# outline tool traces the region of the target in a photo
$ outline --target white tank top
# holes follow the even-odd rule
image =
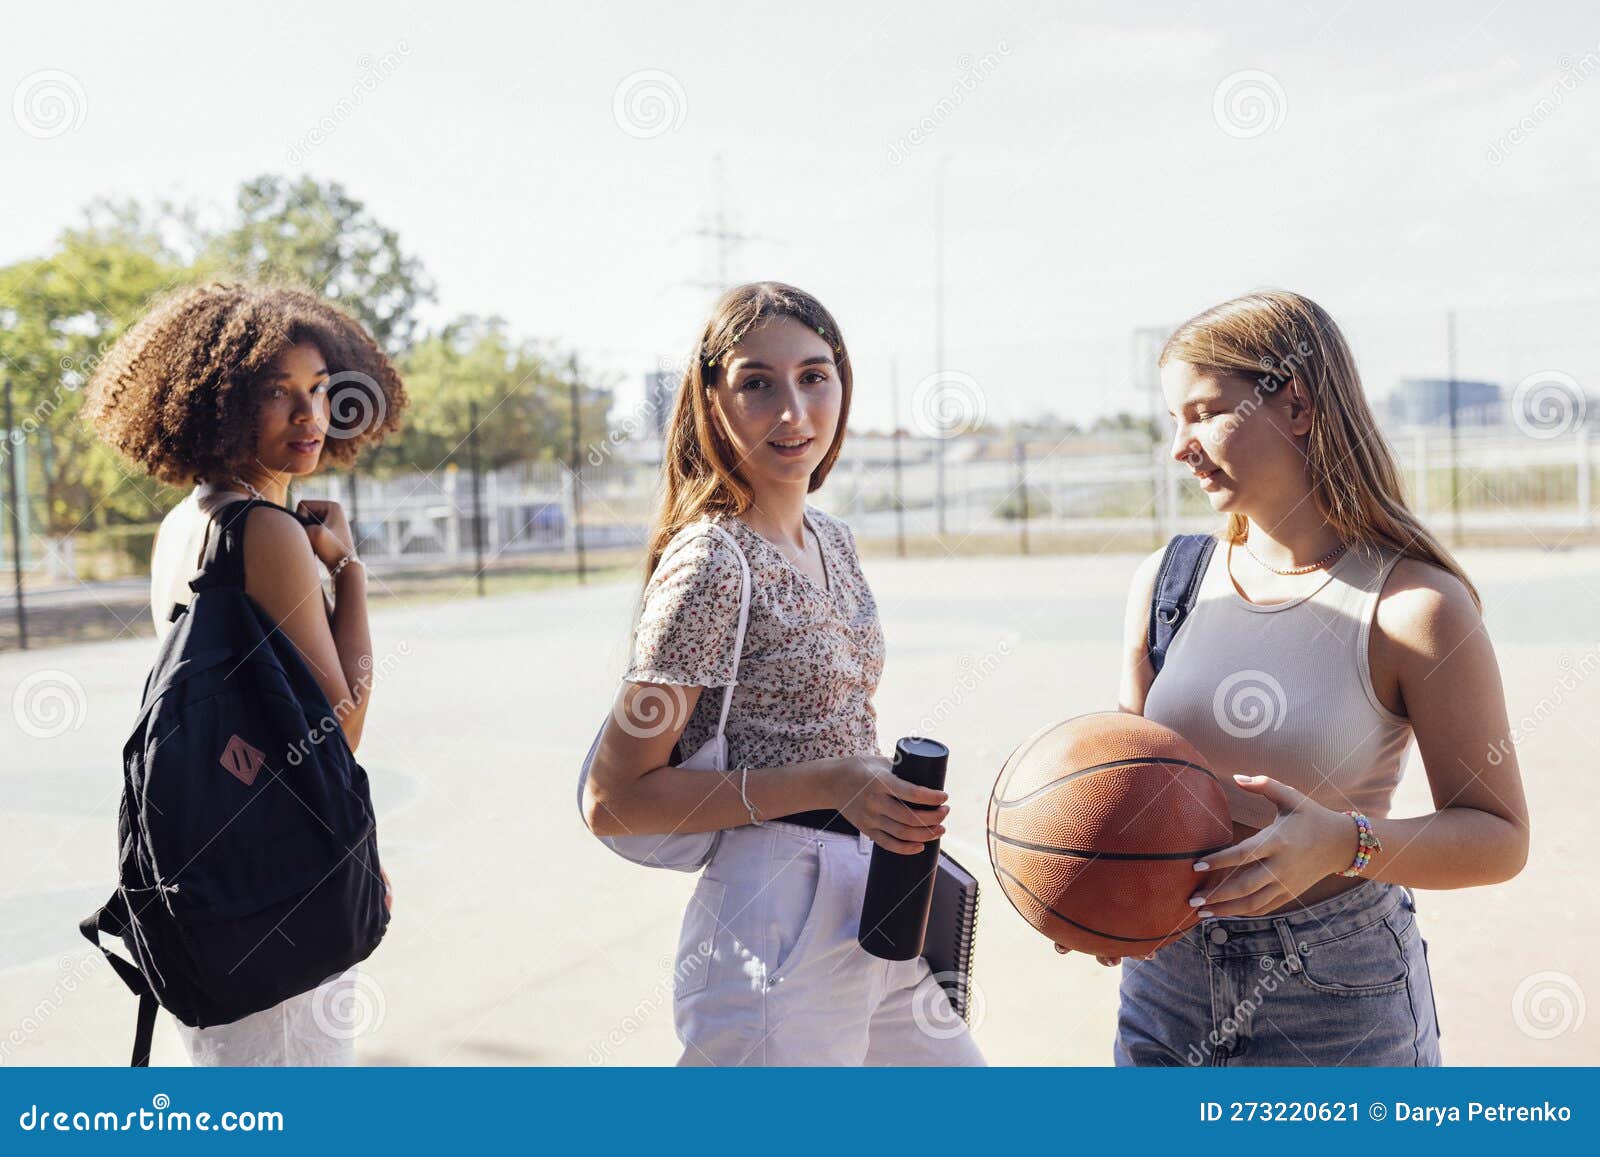
[[[1144,716],[1176,730],[1195,746],[1224,785],[1233,821],[1259,828],[1271,823],[1277,814],[1272,804],[1237,787],[1231,774],[1265,774],[1288,784],[1335,811],[1356,809],[1374,818],[1387,817],[1413,735],[1410,721],[1385,709],[1373,690],[1368,659],[1370,631],[1382,585],[1400,555],[1391,548],[1356,543],[1327,571],[1314,591],[1283,603],[1257,606],[1240,595],[1227,571],[1227,542],[1219,542],[1203,576],[1196,604],[1171,643],[1163,668],[1147,694]]]
[[[152,550],[151,591],[151,609],[158,641],[164,639],[171,629],[170,615],[174,604],[188,605],[193,594],[188,584],[200,566],[207,525],[213,512],[229,502],[252,497],[249,493],[200,482],[184,499],[165,516],[158,530]],[[324,591],[324,600],[331,612],[331,605]]]

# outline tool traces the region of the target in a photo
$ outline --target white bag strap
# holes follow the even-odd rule
[[[726,530],[708,520],[691,525],[690,530],[708,529],[718,536],[732,549],[739,561],[741,572],[741,590],[738,626],[733,649],[733,681],[724,690],[721,709],[715,735],[720,738],[724,733],[732,696],[738,677],[738,669],[747,628],[751,595],[751,576],[745,555],[735,539]],[[694,536],[681,531],[668,546],[657,564],[658,568],[670,554],[688,543]]]

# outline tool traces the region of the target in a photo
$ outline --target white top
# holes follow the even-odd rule
[[[1236,786],[1231,774],[1265,774],[1288,784],[1333,810],[1357,809],[1374,818],[1386,817],[1402,773],[1412,734],[1411,721],[1384,708],[1373,689],[1368,658],[1371,626],[1385,579],[1400,556],[1391,548],[1355,543],[1324,574],[1313,591],[1285,603],[1254,605],[1238,592],[1228,572],[1226,541],[1212,553],[1195,605],[1171,643],[1163,668],[1147,694],[1144,715],[1184,735],[1199,751],[1225,788],[1233,820],[1259,828],[1271,823],[1277,814],[1273,804]]]
[[[208,522],[212,512],[231,501],[254,497],[247,492],[201,482],[175,507],[165,516],[158,530],[152,551],[151,576],[151,611],[158,641],[163,640],[173,627],[169,617],[174,604],[188,605],[193,595],[188,583],[200,567]]]

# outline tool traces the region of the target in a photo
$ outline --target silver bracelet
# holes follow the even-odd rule
[[[740,791],[742,799],[749,813],[751,822],[754,826],[764,826],[764,821],[759,818],[756,810],[748,798],[746,791],[749,767],[743,767],[741,771]]]
[[[336,579],[341,572],[347,565],[354,564],[360,566],[364,569],[364,562],[353,554],[347,554],[341,558],[338,562],[329,572],[329,576]]]

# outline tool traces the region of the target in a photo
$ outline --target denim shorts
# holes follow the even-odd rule
[[[1370,879],[1332,898],[1276,915],[1206,919],[1146,960],[1123,958],[1114,1063],[1119,1066],[1440,1066],[1439,1024],[1427,959],[1427,946],[1416,920],[1415,895],[1401,885]]]

